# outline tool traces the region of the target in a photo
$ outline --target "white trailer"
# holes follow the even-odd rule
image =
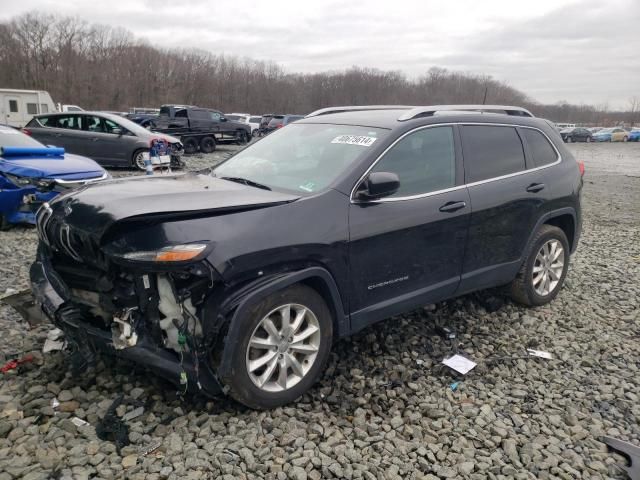
[[[33,90],[4,89],[0,88],[0,123],[19,128],[24,127],[36,114],[55,112],[55,105],[49,93],[45,91]]]

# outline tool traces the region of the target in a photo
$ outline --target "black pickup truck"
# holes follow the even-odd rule
[[[180,138],[183,145],[185,153],[194,153],[199,150],[204,153],[210,153],[214,151],[217,143],[227,143],[234,142],[240,144],[246,144],[251,138],[251,127],[247,124],[228,120],[220,111],[195,106],[175,105],[163,105],[160,110],[160,114],[155,121],[156,126],[155,130]]]

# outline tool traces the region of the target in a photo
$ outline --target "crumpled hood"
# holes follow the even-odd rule
[[[104,169],[98,165],[95,161],[83,156],[65,153],[64,156],[38,157],[20,157],[0,158],[0,171],[19,176],[23,176],[35,178],[63,178],[67,177],[71,174],[82,174],[87,173],[86,178],[93,178],[101,176],[105,173]]]
[[[150,219],[156,217],[177,218],[216,212],[236,211],[240,209],[257,208],[294,201],[299,197],[293,195],[256,188],[202,174],[190,173],[171,176],[142,176],[102,182],[85,186],[70,193],[62,195],[51,204],[56,216],[64,216],[64,222],[79,230],[101,237],[116,221]]]

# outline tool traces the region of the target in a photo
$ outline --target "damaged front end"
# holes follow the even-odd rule
[[[73,351],[73,366],[84,368],[94,362],[96,352],[101,351],[140,363],[155,371],[184,390],[197,389],[208,395],[218,394],[221,389],[209,360],[213,338],[210,331],[205,332],[202,321],[204,306],[219,279],[215,271],[204,258],[205,244],[178,245],[147,251],[138,249],[128,254],[116,255],[101,247],[91,234],[70,226],[47,205],[38,214],[37,224],[40,238],[37,258],[30,270],[33,295],[45,314],[64,332]]]

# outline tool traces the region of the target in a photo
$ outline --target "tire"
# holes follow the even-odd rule
[[[516,277],[510,285],[511,297],[517,302],[529,306],[540,306],[551,302],[557,295],[561,289],[567,274],[570,257],[570,249],[566,235],[560,228],[546,224],[541,226],[533,239],[529,250]],[[539,257],[542,253],[543,247],[547,246],[554,242],[562,247],[562,271],[558,274],[558,267],[547,270],[553,270],[558,279],[556,284],[551,283],[548,293],[540,292],[540,285],[544,285],[544,279],[536,285],[534,279],[534,267],[539,268]],[[552,275],[548,275],[549,279],[553,279]],[[537,272],[542,276],[542,272]]]
[[[146,151],[148,154],[149,150],[150,149],[138,149],[133,153],[132,160],[132,167],[142,171],[146,170],[144,163],[143,155]]]
[[[628,142],[628,137],[626,136],[623,137],[623,142]]]
[[[590,143],[592,142],[592,138],[589,136],[587,137],[586,138],[586,143]]]
[[[238,130],[236,136],[237,134],[237,139],[236,143],[239,145],[246,145],[248,141],[248,135],[246,131],[242,130]]]
[[[567,136],[566,139],[566,143],[572,143],[572,137]]]
[[[4,215],[0,214],[0,231],[5,231],[10,230],[13,226],[13,224],[9,223]]]
[[[203,138],[202,138],[200,142],[200,150],[201,152],[206,154],[214,152],[216,148],[216,142],[214,137],[212,136],[207,136]]]
[[[186,137],[182,142],[185,155],[186,154],[192,154],[197,153],[199,145],[197,139],[193,137]]]
[[[255,409],[270,409],[292,402],[308,390],[317,380],[323,371],[330,352],[333,334],[333,319],[327,304],[315,290],[303,285],[295,285],[291,287],[271,295],[251,309],[246,318],[237,319],[246,325],[239,339],[231,345],[224,344],[223,349],[232,348],[231,352],[223,352],[231,355],[233,373],[227,378],[221,378],[222,382],[228,387],[230,396],[242,404]],[[263,326],[263,321],[269,318],[279,334],[282,327],[281,320],[281,310],[286,307],[293,319],[302,310],[298,307],[305,307],[308,311],[299,326],[298,333],[313,331],[312,326],[317,325],[318,330],[301,341],[309,341],[309,345],[301,345],[298,341],[298,348],[317,349],[315,353],[297,353],[288,348],[287,340],[296,337],[295,333],[284,339],[267,333]],[[307,369],[301,376],[295,372],[290,362],[291,355],[297,362],[297,368]],[[250,363],[257,359],[269,359],[262,363],[250,373]],[[281,383],[281,363],[287,365],[284,370],[286,379]],[[263,341],[259,347],[249,345],[253,337],[253,343]],[[265,380],[263,386],[258,386],[262,376]],[[276,346],[270,339],[274,339],[279,342]],[[264,341],[273,346],[263,346]]]

